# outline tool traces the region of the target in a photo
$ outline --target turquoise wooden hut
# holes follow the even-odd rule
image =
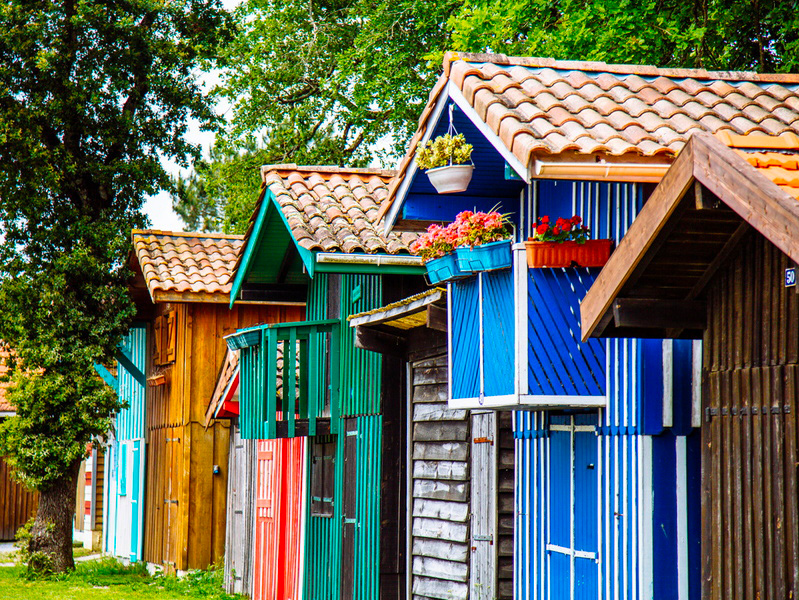
[[[375,218],[393,173],[379,170],[281,165],[262,168],[264,186],[245,238],[245,249],[237,265],[230,301],[255,300],[268,293],[306,298],[306,321],[245,328],[228,337],[229,348],[240,350],[240,425],[243,440],[306,436],[308,452],[303,571],[303,597],[318,600],[397,598],[404,595],[405,568],[404,551],[404,414],[398,397],[403,387],[403,374],[396,361],[356,348],[353,331],[347,325],[347,316],[376,308],[388,300],[400,298],[421,288],[423,269],[418,258],[409,256],[408,247],[415,234],[378,234]]]
[[[497,208],[510,216],[514,229],[509,269],[476,273],[447,283],[448,408],[452,409],[513,411],[515,446],[515,501],[514,598],[698,598],[700,594],[700,346],[686,338],[665,341],[631,338],[580,341],[580,303],[600,269],[574,266],[552,268],[528,263],[525,244],[538,217],[581,217],[596,237],[618,244],[693,131],[745,133],[756,130],[777,134],[796,134],[796,82],[790,76],[681,70],[481,54],[446,54],[443,74],[433,90],[380,213],[385,232],[417,230],[433,222],[450,222],[462,210]],[[473,145],[474,175],[465,192],[439,195],[414,163],[415,147],[454,128]],[[494,531],[471,531],[471,547],[479,549]],[[423,575],[445,584],[454,578],[443,570]],[[489,472],[482,487],[490,491],[493,474]]]

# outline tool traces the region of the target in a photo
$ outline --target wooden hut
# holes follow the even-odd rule
[[[232,294],[234,301],[257,298],[267,290],[294,284],[307,291],[306,321],[248,328],[228,337],[228,346],[241,352],[240,420],[243,439],[306,438],[307,450],[302,570],[302,597],[318,600],[397,598],[404,595],[404,408],[398,400],[404,376],[395,358],[383,358],[355,347],[353,333],[345,321],[350,314],[372,309],[411,292],[421,284],[419,259],[408,256],[408,243],[415,236],[379,235],[374,220],[380,202],[386,195],[390,171],[282,165],[263,168],[264,188],[246,237],[246,248],[237,269]],[[280,381],[284,393],[276,393]]]
[[[241,237],[212,234],[176,233],[136,230],[132,233],[134,250],[131,262],[135,277],[131,290],[138,309],[135,345],[126,357],[124,349],[118,364],[120,396],[124,396],[124,377],[129,375],[136,402],[117,416],[117,437],[136,435],[130,457],[122,449],[111,463],[116,466],[107,486],[112,496],[134,498],[141,520],[127,527],[142,549],[138,554],[131,553],[131,559],[140,559],[172,569],[204,568],[224,555],[228,452],[230,430],[227,422],[215,421],[205,428],[205,413],[217,379],[217,370],[226,353],[223,337],[241,327],[261,322],[288,321],[302,317],[302,303],[270,298],[229,308],[230,275],[242,243]],[[124,544],[123,518],[117,515],[114,531],[109,531],[107,546]],[[140,471],[140,477],[131,479],[129,487],[124,475],[132,462]],[[135,424],[135,433],[126,433]]]
[[[515,507],[514,596],[520,599],[557,597],[650,598],[700,597],[700,417],[689,409],[699,401],[699,346],[685,340],[666,341],[625,338],[581,341],[579,304],[600,270],[580,267],[544,268],[528,264],[523,246],[538,218],[580,216],[596,237],[619,242],[693,131],[748,131],[760,127],[773,132],[795,132],[797,96],[793,76],[658,69],[653,67],[458,53],[445,55],[444,67],[380,211],[385,231],[419,230],[432,222],[451,222],[459,211],[498,207],[514,224],[511,268],[475,274],[448,284],[448,402],[450,409],[514,410],[515,464]],[[440,197],[414,164],[416,146],[446,133],[453,126],[473,147],[474,175],[466,191]]]
[[[725,131],[716,138],[704,133],[695,133],[646,204],[582,303],[583,336],[612,337],[625,336],[702,339],[702,403],[685,408],[702,424],[701,493],[702,599],[791,598],[799,597],[799,503],[797,473],[797,409],[799,398],[799,305],[796,282],[799,255],[799,137],[795,133],[735,135]],[[796,98],[775,85],[772,92]]]
[[[446,290],[434,288],[428,291],[378,309],[349,317],[349,324],[356,329],[356,346],[403,359],[408,381],[405,408],[407,416],[406,442],[407,450],[407,506],[405,548],[407,564],[407,588],[414,598],[487,599],[513,598],[514,504],[514,442],[510,412],[483,411],[448,408]]]
[[[14,479],[10,468],[4,459],[0,456],[0,541],[7,541],[14,540],[18,529],[34,516],[38,502],[38,494],[32,491]],[[5,389],[8,384],[0,381],[0,423],[3,419],[14,417],[16,413],[15,408],[5,399]],[[6,353],[0,350],[0,375],[5,375],[8,369],[4,361]]]

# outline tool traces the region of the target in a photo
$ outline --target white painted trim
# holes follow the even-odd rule
[[[642,436],[642,451],[643,475],[642,480],[643,492],[640,509],[643,514],[643,525],[640,553],[642,565],[641,571],[642,575],[640,584],[641,590],[641,598],[652,598],[653,592],[654,557],[653,552],[653,506],[652,467],[652,436]]]
[[[452,385],[453,363],[452,325],[453,321],[452,314],[453,307],[452,292],[452,283],[447,281],[447,356],[447,370],[448,374],[447,381],[447,393],[451,409],[452,407]]]
[[[318,264],[348,264],[363,265],[386,266],[422,266],[422,260],[421,256],[396,255],[386,254],[347,254],[340,252],[320,252],[315,254],[315,262]]]
[[[448,404],[449,409],[478,409],[482,408],[503,409],[537,409],[566,408],[605,408],[608,399],[604,396],[568,396],[546,395],[537,396],[521,394],[522,395],[513,394],[494,396],[486,396],[482,398],[477,397],[456,399],[451,397],[451,377]]]
[[[581,558],[593,560],[597,560],[597,554],[594,552],[578,551],[552,544],[546,544],[546,551],[555,552],[575,558]]]
[[[407,195],[410,186],[414,179],[418,170],[415,159],[408,165],[401,184],[395,195],[392,206],[385,217],[383,231],[386,234],[392,230]],[[427,128],[420,142],[426,144],[432,136],[449,98],[445,90],[442,90],[431,114],[426,122]],[[416,150],[409,150],[409,152]]]
[[[692,346],[692,399],[691,422],[692,427],[697,428],[701,427],[702,421],[702,376],[703,354],[703,344],[702,340],[694,340]]]
[[[662,427],[669,428],[673,426],[673,340],[665,338],[662,342],[662,363],[663,385],[662,416]]]
[[[522,164],[492,129],[479,116],[475,110],[463,95],[459,88],[451,81],[447,85],[447,94],[463,112],[519,176],[528,184],[531,180],[528,166]]]
[[[516,244],[513,248],[514,265],[516,282],[515,307],[516,318],[515,339],[516,353],[515,351],[516,373],[515,391],[518,395],[525,394],[529,391],[527,346],[528,342],[527,330],[528,314],[527,291],[528,279],[528,272],[526,258],[526,252],[524,244]]]
[[[675,455],[676,461],[677,539],[678,563],[677,567],[678,575],[678,600],[689,600],[688,530],[687,483],[687,445],[685,436],[676,436],[676,442]]]
[[[16,412],[14,411],[0,411],[0,418],[11,417],[16,416]]]
[[[479,389],[479,403],[482,407],[485,391],[484,372],[485,368],[484,363],[484,326],[483,322],[484,318],[483,303],[483,272],[478,272],[477,280],[478,290],[478,310],[477,314],[478,324],[478,349],[479,353],[478,357],[479,377],[478,387]]]

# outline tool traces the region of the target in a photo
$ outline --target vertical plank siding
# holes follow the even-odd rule
[[[14,480],[9,466],[4,458],[0,457],[0,540],[7,541],[15,539],[16,532],[21,527],[35,514],[38,503],[38,493],[30,490],[22,484]]]
[[[693,416],[695,377],[692,343],[624,339],[596,342],[586,353],[579,342],[578,304],[595,275],[584,269],[532,269],[527,333],[530,341],[529,393],[561,395],[605,395],[605,409],[567,413],[552,410],[518,411],[514,413],[516,525],[514,579],[515,597],[520,600],[558,598],[645,599],[674,598],[680,600],[699,597],[699,502],[700,444]],[[592,230],[592,237],[620,241],[644,201],[642,186],[634,184],[541,181],[533,185],[537,214],[554,217],[578,214]],[[563,351],[570,344],[577,344],[577,350]]]
[[[797,498],[797,396],[799,390],[799,298],[795,289],[783,287],[785,269],[794,266],[785,255],[759,235],[752,234],[711,283],[707,297],[708,325],[704,339],[702,426],[703,469],[702,542],[707,549],[702,567],[702,586],[704,598],[799,598],[799,502]]]
[[[197,303],[193,304],[157,304],[156,316],[172,313],[176,329],[175,362],[159,366],[148,356],[148,375],[163,374],[165,383],[147,388],[146,400],[147,472],[144,549],[144,560],[179,570],[204,568],[225,555],[228,478],[230,442],[230,426],[226,422],[214,421],[208,428],[204,427],[204,413],[215,385],[219,367],[227,350],[223,337],[241,328],[264,322],[287,322],[300,320],[304,313],[302,307],[243,306],[230,309],[224,305]]]
[[[237,420],[233,421],[231,428],[228,477],[225,555],[225,583],[227,593],[251,595],[253,582],[255,503],[256,463],[256,440],[242,440]]]
[[[342,340],[341,344],[342,394],[340,415],[345,416],[368,415],[380,414],[381,408],[381,370],[382,358],[380,354],[355,347],[355,329],[348,327],[347,316],[381,307],[382,303],[382,277],[375,275],[353,275],[341,275],[340,296],[340,311]]]

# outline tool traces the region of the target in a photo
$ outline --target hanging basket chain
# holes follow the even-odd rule
[[[454,124],[453,114],[456,108],[456,104],[453,102],[451,102],[448,107],[448,121],[449,119],[447,134],[452,138],[459,134],[459,133]],[[450,154],[448,166],[453,166],[453,158]],[[470,155],[469,160],[469,164],[474,167],[474,163]]]

